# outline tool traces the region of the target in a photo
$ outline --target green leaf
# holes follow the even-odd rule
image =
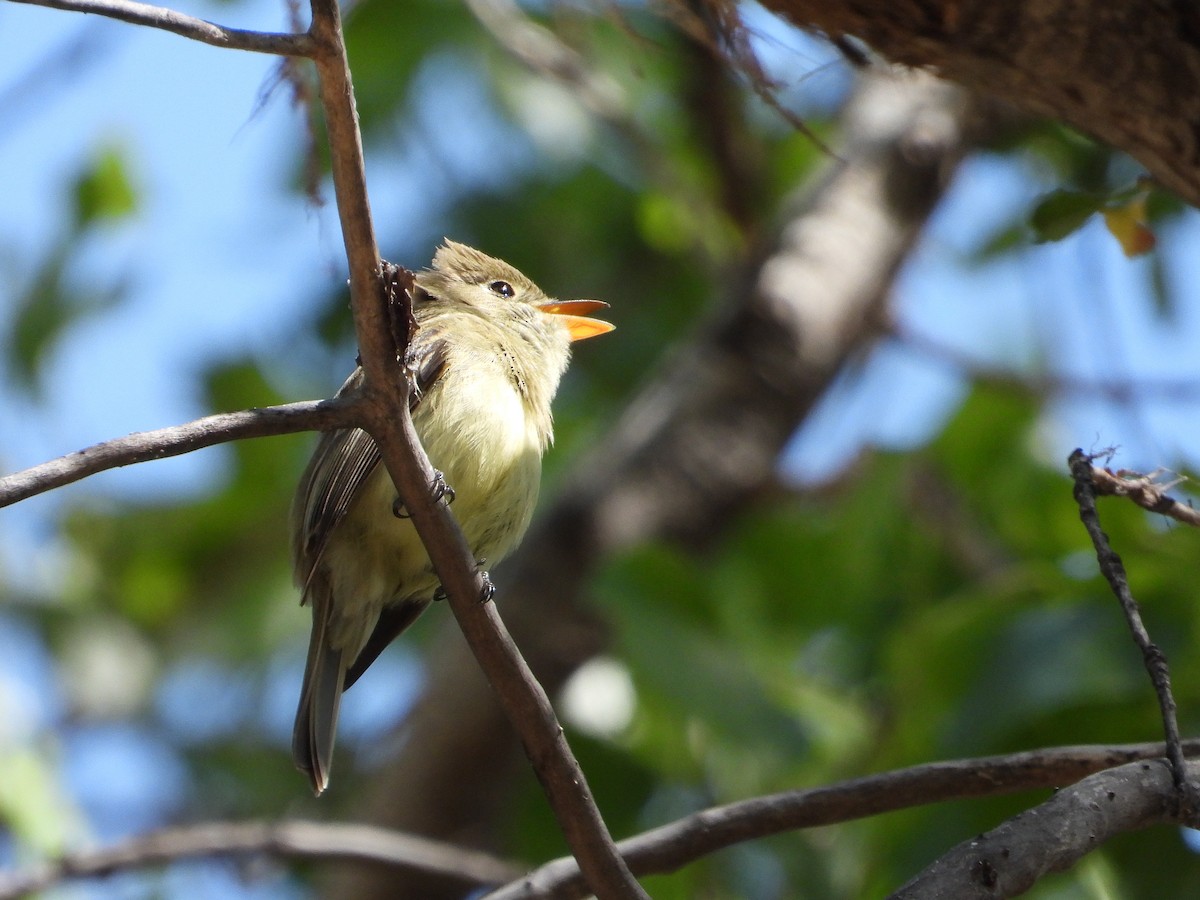
[[[1082,227],[1090,217],[1102,207],[1105,198],[1092,193],[1058,190],[1044,196],[1035,207],[1029,220],[1038,242],[1046,242],[1062,240]]]
[[[138,203],[137,193],[129,176],[123,155],[117,148],[109,147],[101,151],[85,170],[78,175],[74,184],[75,222],[78,229],[82,229],[102,221],[114,221],[130,216],[136,211]]]

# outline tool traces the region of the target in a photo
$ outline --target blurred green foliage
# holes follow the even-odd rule
[[[98,233],[117,226],[137,212],[138,192],[130,174],[126,150],[113,146],[99,148],[74,179],[67,192],[73,206],[60,234],[51,239],[42,258],[32,263],[12,296],[11,321],[0,323],[0,363],[14,385],[37,396],[39,392],[39,377],[59,338],[82,319],[115,307],[128,292],[127,277],[118,277],[107,283],[98,283],[75,270],[74,259],[81,245]]]
[[[1030,448],[1045,397],[978,387],[930,445],[906,454],[865,453],[836,484],[812,493],[782,487],[701,559],[655,544],[610,561],[591,589],[614,631],[613,654],[629,668],[638,698],[633,723],[612,740],[571,736],[612,829],[620,836],[717,803],[934,760],[1068,743],[1150,740],[1159,733],[1153,696],[1112,598],[1096,572],[1061,459],[1050,466]],[[446,233],[519,263],[536,281],[558,292],[610,298],[620,339],[580,352],[557,408],[558,437],[547,482],[620,411],[640,382],[696,327],[770,228],[784,198],[825,160],[811,142],[780,127],[747,92],[725,83],[726,115],[742,167],[731,171],[707,133],[700,81],[715,78],[673,26],[642,8],[593,9],[554,7],[547,20],[623,87],[640,147],[597,127],[574,158],[555,158],[533,142],[519,149],[529,160],[502,185],[464,187],[432,220],[412,223],[421,252]],[[272,659],[302,647],[308,621],[290,584],[285,525],[288,502],[312,438],[297,436],[228,445],[220,476],[203,495],[133,503],[79,494],[63,504],[59,524],[69,555],[62,595],[20,608],[61,659],[80,630],[119,619],[153,663],[130,718],[168,733],[153,705],[155,681],[182,659],[213,659],[249,684],[243,725],[208,740],[178,741],[193,780],[184,818],[275,815],[295,808],[300,790],[285,743],[260,724]],[[756,842],[645,882],[658,898],[868,897],[896,887],[948,847],[1043,798],[1044,794],[942,805]],[[435,59],[449,59],[487,84],[497,111],[518,118],[521,89],[533,76],[505,55],[459,2],[367,0],[355,5],[346,33],[369,154],[389,154],[438,118],[455,116],[419,77]],[[71,225],[31,273],[12,322],[3,325],[7,377],[29,388],[50,345],[79,318],[119,299],[120,287],[89,294],[66,280],[70,249],[87,232],[136,213],[139,195],[122,150],[104,149],[76,180]],[[1155,634],[1171,655],[1185,732],[1200,728],[1200,625],[1190,577],[1197,536],[1109,500],[1101,510]],[[1030,245],[1029,216],[1040,239],[1064,238],[1105,201],[1122,170],[1110,152],[1058,127],[1038,127],[998,151],[1044,160],[1063,188],[1015,222],[1000,222],[978,259],[1020,253]],[[1075,871],[1047,879],[1031,896],[1183,898],[1200,894],[1200,871],[1174,833],[1159,830],[1125,837]],[[283,402],[291,358],[216,361],[200,378],[212,411]],[[512,851],[539,860],[565,851],[561,837],[531,782],[513,805],[506,840]],[[335,293],[307,328],[318,332],[314,370],[353,353],[345,294]],[[46,793],[35,789],[0,804],[18,840],[44,848]],[[835,134],[836,90],[813,105],[809,123],[820,135]],[[68,722],[108,715],[79,704],[68,709]],[[732,176],[744,202],[736,209],[727,196]],[[655,181],[646,156],[674,177]],[[411,263],[412,246],[384,250]]]

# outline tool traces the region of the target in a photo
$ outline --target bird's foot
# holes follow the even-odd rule
[[[435,502],[445,498],[447,505],[452,504],[456,495],[454,490],[447,482],[443,473],[439,470],[434,470],[434,478],[431,491]]]
[[[449,506],[454,500],[456,495],[454,490],[447,482],[442,472],[434,469],[434,478],[431,491],[435,503],[444,498]],[[398,495],[393,501],[392,512],[395,517],[403,519],[410,518],[409,512]]]
[[[480,603],[487,603],[494,599],[496,592],[496,588],[487,571],[482,568],[487,559],[481,559],[476,562],[477,569],[481,576],[483,584],[480,594]],[[433,593],[432,598],[433,602],[439,602],[448,598],[445,590],[440,584]]]
[[[496,594],[496,587],[486,570],[480,568],[479,570],[483,584],[480,595],[480,603],[485,604],[492,601]],[[480,567],[484,561],[480,560]]]

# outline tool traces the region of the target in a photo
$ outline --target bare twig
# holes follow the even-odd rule
[[[139,25],[168,31],[198,41],[220,47],[287,56],[313,57],[314,49],[310,35],[302,33],[294,34],[262,32],[228,28],[169,9],[130,0],[10,0],[14,2],[69,11],[95,14]]]
[[[352,305],[365,380],[367,429],[378,442],[385,465],[432,561],[457,621],[521,739],[560,825],[594,893],[601,898],[634,898],[646,896],[623,862],[593,800],[581,768],[571,752],[547,698],[512,641],[493,604],[479,602],[485,587],[469,546],[446,506],[433,498],[434,469],[421,447],[408,412],[408,383],[399,364],[406,348],[397,346],[393,329],[395,314],[377,250],[366,191],[361,141],[336,0],[312,0],[312,35],[318,46],[316,61],[331,147],[333,180],[350,270]],[[405,285],[401,274],[392,292],[412,290],[411,273]]]
[[[1101,571],[1121,605],[1130,631],[1142,654],[1157,695],[1163,721],[1166,743],[1166,753],[1173,773],[1184,820],[1191,820],[1200,810],[1194,787],[1188,780],[1176,715],[1176,705],[1171,689],[1167,660],[1159,647],[1152,642],[1142,621],[1138,605],[1131,592],[1123,564],[1118,554],[1112,549],[1107,536],[1102,530],[1095,502],[1092,457],[1077,449],[1070,454],[1068,461],[1074,482],[1074,496],[1079,507],[1081,520],[1093,543]]]
[[[711,808],[620,842],[617,846],[635,874],[667,873],[730,845],[793,830],[828,825],[899,810],[954,800],[1002,795],[1033,789],[1058,789],[1099,771],[1137,761],[1162,757],[1162,743],[1080,746],[1043,749],[1008,755],[925,764],[812,789],[789,791]],[[560,900],[586,897],[586,887],[573,860],[564,856],[488,895],[488,900],[529,900],[550,897]],[[1200,753],[1200,739],[1184,743],[1189,754]]]
[[[72,853],[25,870],[0,874],[0,900],[17,900],[70,879],[108,876],[115,872],[174,862],[188,858],[259,853],[294,859],[346,859],[376,863],[426,873],[465,888],[507,881],[520,875],[511,863],[481,852],[419,837],[362,825],[293,821],[277,822],[217,822],[163,830],[133,838],[107,848]]]
[[[751,44],[749,33],[743,23],[735,5],[694,0],[666,4],[665,11],[672,14],[679,27],[711,50],[714,56],[725,61],[731,70],[743,76],[747,85],[767,107],[771,109],[794,129],[809,139],[827,158],[838,159],[837,155],[803,119],[784,106],[776,95],[778,87],[764,71]]]
[[[209,416],[181,425],[137,433],[103,442],[73,453],[0,478],[0,508],[113,468],[180,455],[220,443],[250,438],[347,427],[355,423],[358,412],[358,401],[348,398],[319,401],[307,401]]]
[[[1156,824],[1181,822],[1175,773],[1160,761],[1142,761],[1103,771],[1057,793],[1040,806],[1029,809],[991,831],[958,845],[897,891],[889,900],[936,900],[943,897],[959,900],[998,900],[1022,894],[1048,873],[1064,870],[1114,837]],[[1194,762],[1187,767],[1187,774],[1196,778],[1200,770]]]
[[[1171,497],[1165,493],[1184,479],[1177,479],[1166,484],[1156,481],[1161,473],[1140,474],[1121,470],[1115,473],[1108,469],[1092,466],[1092,480],[1096,494],[1108,496],[1123,496],[1146,510],[1163,515],[1185,524],[1200,528],[1200,511],[1188,504]]]

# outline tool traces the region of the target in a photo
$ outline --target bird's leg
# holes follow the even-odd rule
[[[477,570],[480,574],[483,582],[483,586],[480,595],[480,603],[486,603],[492,601],[496,593],[496,587],[487,571],[482,568],[486,562],[486,559],[478,559],[476,563]],[[432,596],[433,602],[438,602],[447,599],[447,595],[444,589],[440,584],[435,590]]]
[[[434,470],[434,477],[431,491],[435,503],[446,497],[447,506],[453,502],[456,495],[454,490],[447,482],[441,470]],[[392,506],[393,515],[398,518],[411,518],[399,496],[394,499]]]

